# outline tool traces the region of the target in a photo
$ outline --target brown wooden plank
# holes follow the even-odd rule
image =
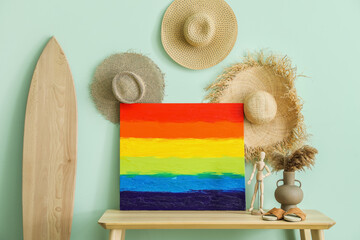
[[[64,53],[54,37],[48,42],[41,55],[35,68],[29,92],[26,111],[25,121],[23,155],[23,181],[22,185],[23,209],[23,230],[24,240],[63,240],[70,239],[74,199],[76,162],[77,158],[77,111],[75,91],[72,75]]]
[[[327,229],[333,226],[336,223],[330,218],[316,210],[305,210],[307,217],[306,221],[299,222],[273,221],[266,221],[262,220],[261,216],[255,215],[251,215],[251,213],[242,211],[133,211],[107,210],[98,222],[102,226],[106,229]]]
[[[311,230],[311,232],[312,240],[323,240],[325,239],[324,232],[323,230]]]
[[[300,229],[300,239],[303,240],[311,240],[311,230],[309,229]]]
[[[109,240],[125,240],[125,230],[123,229],[113,229],[111,230],[110,231],[109,236]]]

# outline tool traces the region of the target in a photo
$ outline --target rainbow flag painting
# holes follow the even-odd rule
[[[194,104],[140,103],[138,104],[120,104],[120,210],[245,210],[244,152],[243,109],[243,103],[204,103]]]

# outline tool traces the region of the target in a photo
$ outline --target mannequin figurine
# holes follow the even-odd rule
[[[254,203],[256,198],[257,191],[259,190],[259,184],[260,186],[260,203],[259,210],[260,214],[264,214],[263,207],[264,196],[263,195],[264,189],[264,185],[263,180],[270,175],[271,175],[271,172],[267,165],[266,165],[264,161],[265,157],[265,152],[261,152],[260,155],[260,160],[255,163],[253,169],[251,176],[248,182],[248,186],[251,182],[254,176],[256,169],[257,171],[256,177],[257,183],[256,181],[254,192],[249,210],[250,211],[254,214],[257,214],[252,212],[254,207]],[[266,169],[267,173],[263,176],[263,170]]]

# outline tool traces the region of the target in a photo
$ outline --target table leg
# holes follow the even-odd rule
[[[324,231],[322,230],[311,230],[312,239],[315,240],[322,240],[326,239],[324,237]]]
[[[300,229],[300,234],[301,240],[311,240],[311,234],[310,229]]]
[[[125,240],[125,229],[111,229],[110,231],[109,240]]]

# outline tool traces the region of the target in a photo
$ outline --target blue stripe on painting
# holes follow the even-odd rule
[[[241,175],[225,174],[227,175],[172,175],[168,176],[158,175],[120,175],[120,191],[154,192],[166,192],[175,193],[188,192],[200,190],[211,190],[234,191],[244,191],[245,187],[245,178]]]

